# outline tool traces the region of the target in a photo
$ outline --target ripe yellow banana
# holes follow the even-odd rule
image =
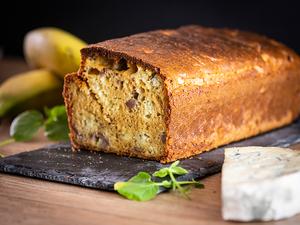
[[[62,86],[62,81],[57,78],[55,74],[47,70],[43,69],[39,69],[15,75],[9,78],[3,82],[0,86],[0,117],[2,117],[14,109],[23,110],[30,108],[34,108],[37,106],[46,106],[56,104],[62,100],[61,94]]]
[[[67,32],[57,28],[50,28],[41,28],[31,31],[25,36],[24,43],[24,53],[26,60],[31,67],[36,68],[44,68],[58,74],[63,77],[65,74],[76,71],[78,70],[80,63],[80,49],[86,46],[86,43],[73,35]]]

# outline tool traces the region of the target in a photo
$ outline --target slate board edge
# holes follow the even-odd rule
[[[14,167],[11,165],[5,165],[2,160],[0,160],[0,173],[8,174],[15,176],[27,177],[39,180],[42,180],[54,182],[71,185],[75,185],[81,187],[85,187],[94,189],[99,190],[110,191],[114,191],[113,185],[101,185],[101,183],[96,187],[91,184],[80,182],[74,182],[74,179],[70,179],[66,180],[52,178],[51,176],[46,176],[49,174],[43,170],[38,170],[34,173],[29,173],[27,168],[21,167]],[[189,174],[178,177],[178,180],[188,180],[204,178],[217,173],[221,171],[222,164],[218,164],[220,165],[215,165],[208,168],[198,168],[202,171],[200,176],[200,172],[190,172]],[[14,155],[8,156],[9,157],[29,153],[27,152],[39,151],[42,149],[52,148],[61,145],[59,144],[51,144],[44,147],[35,149],[31,151],[22,152]],[[167,189],[162,188],[162,191],[165,191]],[[41,174],[45,174],[45,176],[41,176]],[[109,154],[108,152],[103,154]],[[183,159],[188,161],[189,159]],[[4,159],[7,157],[5,157],[1,159]],[[209,152],[205,152],[204,154]],[[152,161],[156,163],[156,161]]]
[[[47,181],[64,184],[70,185],[74,185],[80,187],[85,187],[94,189],[99,190],[110,191],[114,191],[113,187],[103,186],[102,188],[100,187],[96,187],[82,183],[75,183],[70,180],[69,182],[56,179],[42,177],[31,175],[27,172],[22,173],[22,169],[17,170],[16,168],[15,171],[12,171],[4,165],[0,165],[0,173],[9,174],[9,175],[33,178],[34,179]]]
[[[28,153],[29,152],[27,152],[25,152],[10,156],[0,159],[0,172],[8,173],[14,175],[23,175],[21,176],[46,180],[63,183],[86,187],[111,191],[113,190],[113,184],[105,184],[97,183],[97,187],[95,187],[95,184],[91,184],[84,182],[82,183],[77,181],[75,183],[73,178],[69,178],[67,180],[65,176],[63,179],[54,179],[48,176],[47,177],[47,172],[42,170],[43,169],[37,170],[35,174],[29,173],[26,169],[26,167],[12,168],[15,165],[5,165],[4,160],[6,158]],[[207,154],[215,154],[212,152],[217,152],[218,155],[223,151],[224,147],[240,146],[240,143],[245,141],[247,143],[253,139],[260,140],[261,141],[262,136],[267,136],[270,132],[271,136],[276,132],[278,133],[289,130],[291,134],[283,140],[279,138],[279,142],[275,142],[268,146],[275,146],[286,147],[300,142],[300,124],[299,120],[292,124],[272,131],[249,139],[246,139],[229,145],[223,146],[219,148],[209,152]],[[186,175],[178,178],[181,179],[193,179],[202,178],[216,173],[220,171],[222,167],[222,163],[219,164],[212,167],[204,168],[199,168],[199,171],[190,173]],[[59,148],[62,145],[56,144],[50,145],[31,151],[30,152],[37,151],[55,147]],[[187,159],[182,161],[183,163],[191,159]],[[196,158],[202,158],[198,156],[193,157]],[[204,155],[208,152],[199,154]],[[205,171],[201,171],[201,169],[205,169]]]
[[[69,182],[63,181],[57,179],[47,178],[31,175],[30,174],[26,172],[22,172],[22,169],[12,171],[4,165],[0,165],[0,173],[7,174],[14,176],[27,177],[34,179],[47,181],[64,184],[73,185],[80,187],[85,187],[93,189],[113,192],[114,191],[113,186],[94,187],[93,185],[89,185],[82,183],[75,183],[70,180]],[[188,175],[184,176],[181,176],[179,180],[185,180],[200,179],[219,173],[221,170],[222,166],[213,166],[210,171],[206,173],[202,176],[192,173]]]

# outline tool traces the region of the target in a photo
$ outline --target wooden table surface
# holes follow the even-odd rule
[[[228,225],[237,223],[227,222],[223,221],[221,216],[220,185],[220,174],[214,175],[202,180],[205,185],[205,189],[193,189],[190,194],[191,200],[187,200],[180,197],[174,193],[165,193],[161,194],[154,200],[147,202],[135,202],[124,199],[115,193],[106,192],[98,190],[69,185],[24,177],[14,176],[0,173],[0,224],[6,225],[15,224],[28,224],[32,225],[39,224],[47,225],[66,224],[111,224],[115,225],[120,224],[157,225],[161,224],[184,225],[182,224],[213,225],[221,224]],[[7,156],[21,152],[31,150],[51,143],[44,138],[41,133],[33,141],[24,143],[16,143],[0,148],[0,152]],[[26,67],[22,61],[9,59],[0,61],[0,77],[2,77],[25,69]],[[300,215],[288,219],[276,222],[260,223],[251,223],[252,225],[259,224],[274,224],[278,225],[289,224],[300,224]],[[8,122],[3,121],[0,127],[0,141],[8,137]]]

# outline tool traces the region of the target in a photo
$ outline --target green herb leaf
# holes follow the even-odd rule
[[[171,167],[170,170],[173,174],[179,175],[183,175],[188,173],[189,172],[185,169],[181,167],[175,166],[177,167]]]
[[[160,169],[160,170],[153,173],[153,176],[162,178],[167,176],[168,174],[169,168],[165,168],[167,167]]]
[[[170,165],[170,168],[177,167],[175,166],[179,165],[180,161],[178,160],[174,162]]]
[[[172,186],[172,185],[171,181],[165,180],[162,182],[162,186],[166,188],[171,188]]]
[[[151,175],[145,172],[141,172],[126,182],[119,182],[115,183],[114,188],[118,193],[127,198],[133,200],[142,201],[146,201],[151,199],[155,197],[159,192],[159,187],[162,187],[178,191],[184,197],[188,198],[188,193],[191,188],[191,185],[194,185],[199,188],[203,188],[204,185],[194,180],[190,181],[177,181],[175,175],[183,175],[189,172],[185,169],[179,166],[179,161],[172,163],[169,167],[165,167],[153,173],[153,176],[161,178],[163,180],[160,182],[155,182],[151,180]],[[184,187],[181,185],[185,185]]]
[[[65,106],[61,105],[62,106],[55,106],[55,107],[51,109],[45,108],[45,113],[48,117],[48,118],[45,123],[45,135],[49,138],[47,139],[59,141],[60,140],[67,140],[70,138],[68,137],[69,131],[66,112]]]
[[[153,173],[153,176],[162,178],[167,176],[171,173],[178,175],[183,175],[188,173],[188,171],[187,170],[183,168],[178,166],[179,162],[180,161],[177,161],[175,162],[168,167],[161,168],[160,170]]]
[[[51,111],[46,105],[44,108],[44,113],[46,116],[47,117],[51,117]],[[54,108],[55,108],[55,107],[54,106]]]
[[[139,172],[138,174],[126,182],[119,182],[115,183],[114,188],[118,193],[127,198],[132,200],[141,201],[146,201],[154,198],[157,194],[159,190],[159,188],[157,184],[151,180],[151,175],[145,172]]]
[[[43,123],[43,115],[39,112],[35,110],[30,110],[22,113],[17,116],[13,121],[10,128],[10,136],[16,141],[26,141],[32,139],[32,138],[37,132],[40,127],[42,127]]]
[[[136,176],[132,177],[129,181],[131,182],[138,183],[146,183],[150,181],[151,181],[151,175],[146,172],[139,172]]]
[[[45,132],[45,136],[46,136],[51,140],[69,140],[68,134],[69,132],[66,113],[65,106],[56,106],[51,109],[45,108],[45,115],[47,116],[47,120],[44,122],[43,114],[38,111],[34,110],[25,111],[17,116],[13,121],[10,128],[10,138],[5,140],[0,141],[0,147],[7,145],[16,141],[26,141],[31,139],[37,133],[38,129],[44,125]]]

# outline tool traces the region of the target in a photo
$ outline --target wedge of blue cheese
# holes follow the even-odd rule
[[[293,150],[285,148],[269,147],[239,147],[235,148],[229,148],[225,149],[225,159],[222,170],[222,209],[223,219],[237,221],[249,221],[258,220],[265,221],[283,219],[294,215],[300,212],[300,151]]]

